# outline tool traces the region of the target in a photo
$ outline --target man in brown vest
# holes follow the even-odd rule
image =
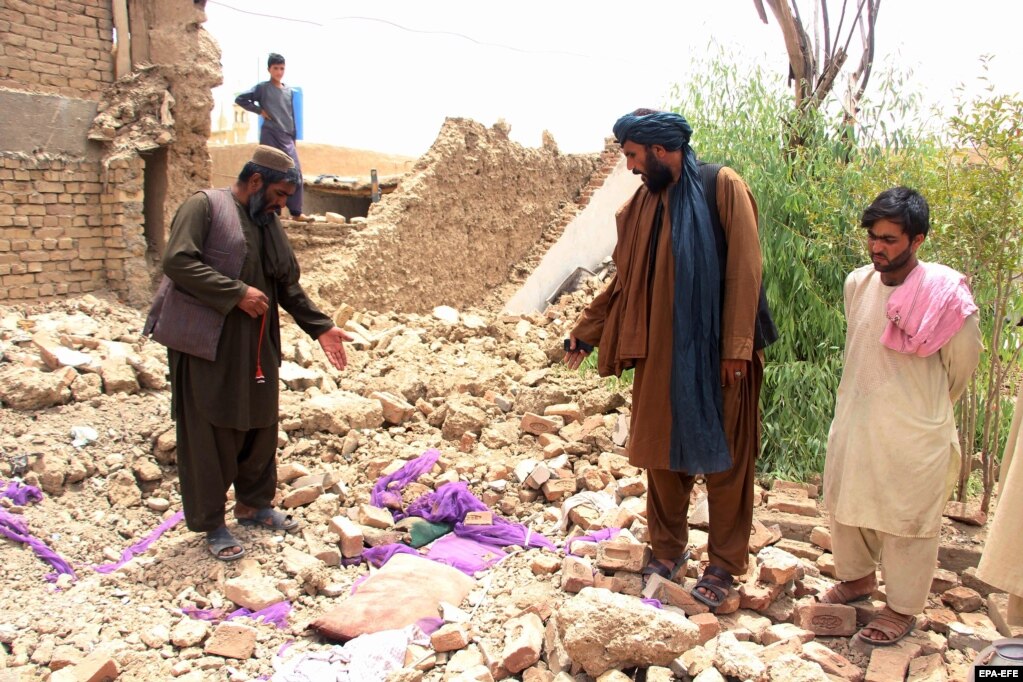
[[[225,562],[242,557],[244,550],[225,525],[226,491],[234,484],[236,502],[233,513],[240,524],[290,531],[299,527],[295,519],[270,507],[277,488],[276,457],[278,426],[278,368],[281,360],[278,306],[283,307],[306,333],[318,340],[332,366],[343,370],[348,362],[342,341],[351,339],[311,302],[299,283],[300,269],[277,214],[302,181],[291,158],[279,150],[260,145],[232,188],[197,192],[180,207],[174,219],[163,261],[164,276],[144,330],[168,347],[172,395],[172,415],[176,421],[179,482],[188,529],[205,533],[210,553]]]

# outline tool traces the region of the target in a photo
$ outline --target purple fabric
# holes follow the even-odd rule
[[[27,544],[34,552],[38,556],[55,569],[56,573],[46,575],[46,579],[53,582],[58,575],[66,574],[78,579],[70,564],[41,540],[31,534],[24,519],[0,507],[0,534],[11,540]],[[5,497],[10,499],[18,505],[24,505],[31,501],[39,501],[43,498],[41,491],[36,487],[25,485],[17,481],[10,481],[0,493],[0,497]]]
[[[244,617],[273,624],[279,629],[287,628],[287,618],[292,608],[290,602],[282,601],[255,612],[243,607],[229,613],[222,609],[202,609],[194,607],[186,607],[180,610],[183,614],[195,619],[213,622],[224,621]]]
[[[394,514],[396,521],[404,516],[401,512],[401,492],[405,486],[430,470],[436,463],[440,456],[440,450],[430,449],[418,457],[408,462],[397,471],[381,478],[376,482],[371,493],[370,503],[377,507],[398,510],[398,514]]]
[[[662,603],[659,600],[650,598],[642,598],[641,602],[659,609],[662,609],[663,607]]]
[[[427,558],[453,567],[471,576],[478,572],[489,568],[508,555],[504,551],[491,545],[452,535],[446,535],[431,544],[427,554]]]
[[[206,621],[217,621],[223,619],[225,612],[221,609],[201,609],[196,607],[186,606],[180,610],[183,614],[195,619]]]
[[[370,565],[379,568],[389,560],[394,554],[399,553],[411,554],[420,556],[419,552],[405,544],[399,543],[391,543],[380,546],[369,548],[364,551],[362,556]]]
[[[461,481],[445,484],[435,491],[424,495],[412,502],[408,507],[406,514],[410,516],[418,516],[433,522],[454,524],[463,521],[467,513],[471,511],[485,511],[489,508],[468,490],[468,483]]]
[[[284,653],[289,649],[295,644],[295,639],[290,639],[283,643],[279,648],[276,654],[277,657],[283,657]]]
[[[183,519],[184,515],[183,511],[179,511],[160,524],[149,534],[143,539],[127,548],[122,552],[121,557],[118,561],[112,563],[101,565],[96,565],[93,567],[96,572],[105,574],[115,571],[124,565],[135,556],[143,552],[165,532],[176,525]]]
[[[21,482],[11,480],[0,493],[0,497],[6,497],[10,499],[17,505],[22,506],[26,505],[30,501],[37,502],[42,500],[42,493],[39,488],[21,483]]]
[[[602,529],[590,534],[573,538],[566,543],[566,554],[573,554],[571,547],[573,543],[580,541],[587,541],[595,543],[603,541],[612,540],[620,534],[621,529],[616,527],[612,527]]]
[[[494,517],[493,525],[485,526],[457,523],[454,527],[455,535],[487,544],[500,547],[507,547],[513,545],[518,545],[524,547],[545,548],[556,552],[556,546],[541,534],[532,532],[523,525],[509,521],[501,517]]]
[[[55,569],[56,573],[46,577],[50,580],[55,580],[57,575],[66,574],[78,579],[70,564],[41,540],[35,537],[29,532],[24,520],[0,507],[0,534],[9,539],[26,544],[42,559]]]
[[[417,621],[416,624],[425,634],[430,635],[444,625],[444,619],[437,617],[426,617],[428,618],[423,618]]]
[[[232,612],[225,617],[225,621],[243,617],[275,625],[279,629],[283,629],[287,627],[287,618],[291,611],[292,607],[289,601],[281,601],[257,611],[252,611],[246,608],[240,608]]]

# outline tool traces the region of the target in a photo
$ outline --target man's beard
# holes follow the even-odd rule
[[[880,273],[887,273],[896,271],[906,265],[913,256],[912,245],[909,245],[904,251],[896,256],[891,260],[882,259],[880,263],[872,257],[872,263],[875,270]]]
[[[276,211],[270,211],[266,210],[267,203],[266,191],[254,193],[249,199],[248,204],[248,210],[250,218],[257,226],[266,227],[271,223]]]
[[[651,193],[658,193],[670,185],[674,180],[670,168],[665,164],[661,162],[653,154],[648,154],[646,161],[645,183]]]

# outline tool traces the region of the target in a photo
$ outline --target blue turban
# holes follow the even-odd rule
[[[683,151],[681,179],[670,188],[671,234],[675,265],[672,324],[671,408],[672,420],[669,465],[672,471],[683,471],[691,475],[722,472],[731,468],[732,462],[724,433],[720,370],[721,279],[715,235],[695,154],[689,146],[692,129],[682,115],[669,112],[656,112],[647,114],[626,114],[616,121],[612,130],[619,144],[629,141],[644,145],[660,145],[669,151]]]
[[[669,112],[656,112],[651,114],[643,115],[627,114],[619,118],[614,125],[613,132],[619,144],[623,144],[629,140],[642,145],[658,144],[670,151],[675,151],[688,145],[693,131],[685,118],[678,114]]]

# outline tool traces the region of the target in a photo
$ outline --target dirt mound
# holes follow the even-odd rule
[[[397,190],[372,206],[366,222],[350,226],[327,247],[307,250],[300,255],[306,265],[302,283],[320,300],[334,306],[344,302],[360,310],[426,312],[438,305],[465,306],[478,305],[492,289],[509,279],[514,267],[549,230],[559,227],[560,210],[574,201],[591,176],[601,167],[600,155],[561,155],[553,143],[541,148],[527,148],[509,140],[504,126],[488,128],[467,119],[447,119],[432,147],[402,179]]]

